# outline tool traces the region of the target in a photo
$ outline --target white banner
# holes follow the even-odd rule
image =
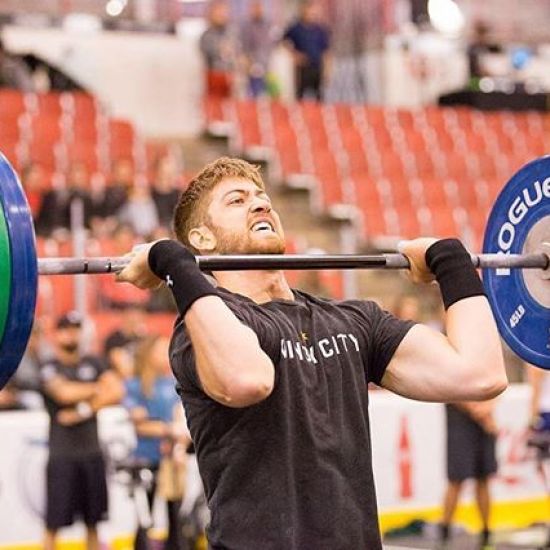
[[[437,506],[441,504],[446,481],[446,431],[444,407],[440,404],[411,401],[386,392],[371,392],[370,418],[373,447],[373,462],[380,512],[410,508],[421,508]],[[499,471],[493,482],[491,489],[495,501],[509,501],[545,497],[544,486],[538,473],[532,451],[527,450],[525,438],[530,413],[529,404],[530,388],[523,384],[513,384],[497,399],[496,418],[499,429],[497,452]],[[466,499],[474,497],[467,486],[464,497]]]
[[[439,404],[423,403],[407,400],[383,391],[372,391],[370,409],[374,468],[380,512],[440,506],[445,483],[445,428],[443,407]],[[44,471],[47,455],[47,415],[42,412],[2,412],[0,416],[0,545],[18,543],[38,543],[42,536],[42,515],[44,504]],[[498,444],[499,474],[492,488],[496,500],[512,501],[544,496],[544,487],[537,474],[534,462],[526,451],[524,438],[528,417],[529,388],[524,385],[512,385],[498,401],[497,420],[501,430]],[[110,475],[110,520],[101,525],[100,536],[105,542],[133,533],[135,524],[134,506],[128,495],[127,488]],[[101,438],[111,456],[122,458],[133,445],[134,436],[125,411],[119,407],[102,411],[100,419]],[[60,532],[63,538],[81,538],[83,534],[82,526],[76,526]],[[162,505],[157,510],[157,523],[163,524]]]

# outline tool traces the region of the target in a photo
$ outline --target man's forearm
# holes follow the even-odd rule
[[[472,266],[470,256],[460,242],[454,239],[444,239],[433,244],[426,250],[426,263],[434,274],[439,285],[446,312],[445,327],[448,340],[451,345],[459,354],[465,374],[465,383],[470,382],[493,396],[492,385],[501,386],[500,382],[505,376],[500,338],[489,303],[484,294],[484,289],[478,274]]]
[[[495,380],[501,380],[506,377],[500,337],[487,299],[482,296],[475,296],[458,301],[450,306],[447,312],[445,325],[448,340],[458,353],[467,372],[467,378],[471,377],[472,381],[482,386],[491,386]],[[488,387],[488,393],[493,394]]]
[[[93,382],[78,382],[62,379],[52,382],[52,383],[47,390],[54,400],[64,405],[69,405],[74,404],[80,401],[85,401],[90,400],[95,396],[97,389],[97,384]]]
[[[154,438],[162,438],[170,436],[170,426],[168,423],[158,420],[143,420],[135,424],[137,435],[141,437]]]
[[[103,374],[99,380],[98,385],[98,389],[89,402],[94,412],[98,412],[101,408],[119,404],[124,396],[124,387],[118,375],[113,372],[108,371]]]
[[[417,325],[411,328],[398,347],[382,379],[383,386],[409,398],[433,401],[453,402],[470,400],[479,401],[494,397],[503,391],[507,384],[501,345],[495,322],[478,275],[472,265],[470,255],[457,240],[429,242],[420,239],[401,246],[411,261],[411,272],[418,281],[428,281],[434,276],[439,284],[446,311],[444,335],[424,325]],[[422,249],[427,246],[424,252],[426,263],[422,261]]]

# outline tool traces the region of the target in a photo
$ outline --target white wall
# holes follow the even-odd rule
[[[468,77],[467,61],[462,45],[458,42],[446,39],[432,33],[426,33],[418,36],[405,36],[391,35],[386,37],[385,43],[383,64],[384,84],[384,103],[388,105],[410,107],[437,102],[438,97],[444,93],[462,88],[466,84]],[[404,49],[404,44],[408,44],[408,49]]]
[[[6,26],[2,34],[8,48],[16,52],[32,52],[55,64],[96,93],[113,115],[131,119],[141,132],[150,137],[192,136],[201,130],[201,94],[203,83],[201,61],[197,48],[197,32],[190,32],[176,36],[171,35],[116,32],[66,32],[61,29],[47,29],[12,26]]]

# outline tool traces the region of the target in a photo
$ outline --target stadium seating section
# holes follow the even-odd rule
[[[464,108],[427,107],[411,110],[365,105],[322,104],[311,102],[284,102],[268,100],[207,99],[205,103],[206,128],[211,134],[228,136],[231,152],[255,160],[268,161],[270,180],[289,186],[310,189],[312,213],[355,221],[365,244],[376,247],[394,240],[422,235],[459,235],[472,250],[480,250],[488,212],[500,189],[515,171],[528,161],[550,150],[550,116],[537,112],[482,112]],[[153,162],[163,151],[163,145],[146,143],[129,121],[110,117],[94,96],[80,92],[25,94],[11,89],[0,89],[0,150],[19,172],[31,162],[39,162],[47,172],[47,185],[60,182],[72,163],[83,162],[96,180],[108,185],[110,170],[117,159],[130,159],[145,182],[150,178]],[[113,287],[112,277],[86,277],[87,306],[103,328],[116,324],[117,315],[108,313],[103,306],[106,299],[144,302],[146,297]],[[40,279],[38,313],[57,315],[73,307],[75,277],[55,276]],[[37,244],[40,257],[72,255],[71,244],[39,239]],[[319,283],[336,296],[342,296],[342,280],[337,273],[324,272]],[[112,255],[109,243],[89,241],[90,255]],[[174,316],[160,316],[162,326],[169,326]],[[301,252],[306,248],[292,242],[290,252]],[[299,273],[289,273],[291,284],[299,283]]]
[[[315,102],[289,103],[266,100],[212,100],[206,102],[206,129],[228,128],[233,152],[258,160],[268,160],[271,174],[284,185],[306,187],[311,190],[312,206],[318,213],[355,220],[366,243],[373,244],[422,235],[460,236],[473,251],[480,250],[487,216],[500,189],[521,165],[550,151],[550,116],[539,112],[483,112],[465,108],[442,108],[433,106],[410,110],[367,105],[321,104]]]
[[[45,187],[63,182],[63,177],[73,163],[84,163],[93,177],[90,182],[109,183],[110,171],[115,161],[121,159],[131,159],[137,174],[143,176],[145,181],[150,177],[154,160],[168,150],[164,144],[144,142],[129,121],[110,117],[94,96],[81,92],[26,94],[12,89],[0,88],[0,150],[19,173],[29,164],[38,162],[46,172]],[[130,301],[145,302],[148,297],[128,285],[115,285],[111,276],[86,277],[86,291],[88,307],[93,316],[100,338],[119,323],[119,314],[102,307],[107,298]],[[40,277],[37,310],[37,315],[47,314],[55,317],[75,307],[74,296],[75,277],[70,276]],[[38,256],[47,257],[72,255],[71,242],[60,242],[54,239],[37,239]],[[168,333],[174,319],[174,314],[155,314],[155,326]],[[108,244],[89,241],[89,254],[96,255],[107,255],[112,253]]]
[[[52,183],[57,175],[64,175],[72,163],[84,163],[92,174],[102,177],[107,181],[114,161],[124,158],[132,160],[138,174],[146,175],[151,168],[152,160],[159,153],[157,145],[147,144],[140,136],[129,121],[111,117],[94,96],[83,92],[72,92],[36,94],[31,93],[25,94],[13,89],[0,88],[0,150],[18,171],[31,162],[39,163],[48,173],[48,182]]]

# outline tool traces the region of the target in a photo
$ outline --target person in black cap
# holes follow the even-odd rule
[[[58,320],[54,335],[54,356],[41,365],[41,382],[46,406],[50,419],[49,444],[49,456],[46,473],[47,491],[44,549],[53,550],[58,529],[72,524],[76,519],[82,519],[86,525],[88,550],[99,549],[97,523],[107,517],[107,489],[104,462],[99,443],[96,412],[103,407],[118,403],[123,397],[123,385],[117,374],[107,368],[98,357],[82,354],[80,350],[82,319],[77,312],[69,312]]]

